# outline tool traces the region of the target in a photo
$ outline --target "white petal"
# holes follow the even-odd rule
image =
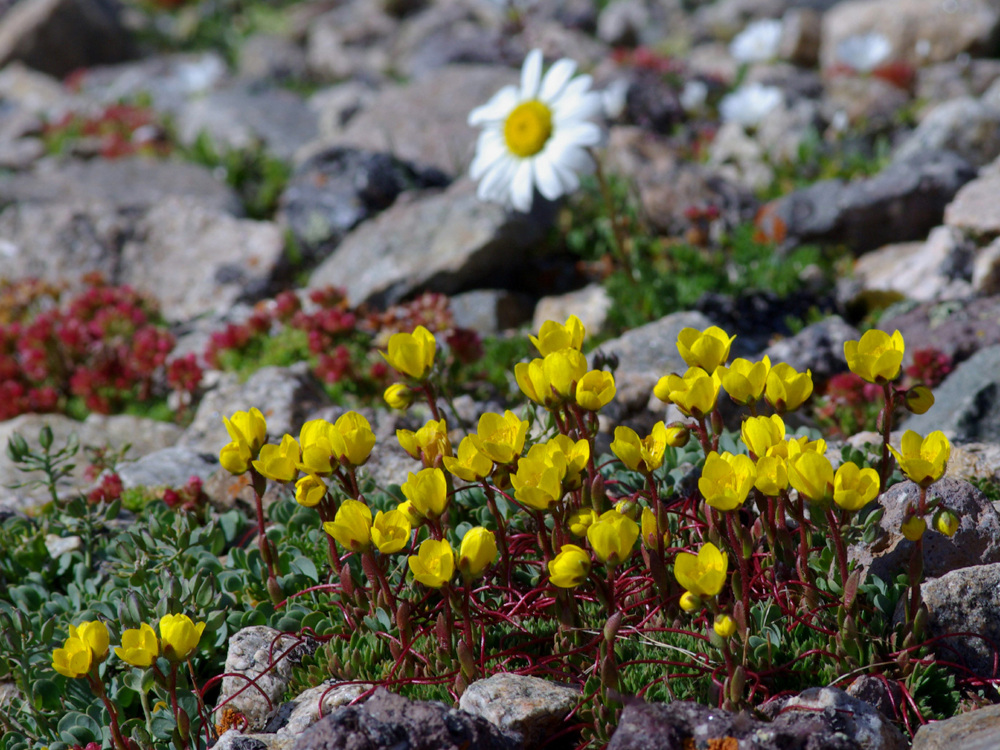
[[[579,188],[580,182],[578,176],[574,171],[567,169],[556,163],[553,163],[553,168],[559,178],[563,188],[563,194],[570,194],[574,192]]]
[[[558,168],[572,171],[576,173],[587,172],[593,168],[593,161],[589,154],[581,147],[568,140],[554,138],[547,146],[544,153]]]
[[[487,130],[482,133],[477,144],[476,154],[470,167],[470,177],[474,180],[478,180],[499,159],[508,154],[501,135],[496,130]]]
[[[601,128],[593,122],[585,121],[575,121],[570,124],[562,126],[558,124],[554,136],[581,146],[593,146],[600,143],[603,136],[603,132]]]
[[[574,100],[587,94],[592,84],[592,79],[590,75],[584,74],[569,81],[560,93],[549,103],[553,108],[557,108],[562,105],[570,104]]]
[[[528,100],[536,98],[540,80],[543,60],[542,54],[541,50],[536,48],[530,51],[524,61],[521,73],[521,89],[520,94],[522,100]]]
[[[564,99],[561,103],[554,108],[555,119],[557,123],[573,119],[586,120],[594,118],[603,113],[603,105],[600,94],[596,92],[589,92],[585,95],[569,100]]]
[[[555,200],[564,193],[562,181],[554,168],[550,159],[541,154],[534,159],[534,170],[535,180],[539,191],[547,200]]]
[[[572,78],[577,66],[576,62],[569,58],[562,58],[552,65],[546,74],[542,82],[538,98],[545,102],[554,101],[559,95],[568,81]]]
[[[511,203],[513,207],[519,211],[526,213],[530,211],[533,197],[534,183],[532,176],[532,160],[526,159],[520,162],[511,182],[510,191]]]
[[[518,97],[518,88],[513,85],[508,85],[499,90],[487,103],[472,110],[467,118],[469,126],[475,126],[486,122],[505,119],[511,110],[516,106]]]
[[[510,189],[510,183],[517,165],[516,160],[506,158],[497,161],[484,175],[478,186],[477,195],[480,199],[498,202],[505,202]]]

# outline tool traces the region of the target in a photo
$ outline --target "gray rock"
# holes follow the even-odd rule
[[[247,87],[214,92],[202,98],[191,100],[181,108],[177,115],[177,136],[181,143],[191,145],[204,133],[217,149],[227,150],[251,149],[259,145],[280,159],[291,160],[298,149],[314,140],[318,134],[317,115],[301,97],[287,90],[275,89],[259,90]]]
[[[539,747],[550,737],[581,700],[582,696],[578,690],[535,677],[505,673],[501,673],[474,682],[463,692],[458,705],[464,711],[487,720],[503,732],[519,739],[524,747]]]
[[[178,488],[184,486],[192,476],[197,476],[204,481],[218,469],[217,455],[200,453],[186,447],[172,446],[146,455],[133,462],[119,464],[116,470],[125,488],[142,487],[163,487]]]
[[[305,149],[307,154],[325,150],[324,143],[339,136],[351,118],[371,103],[376,96],[376,89],[372,86],[359,81],[347,81],[318,91],[309,98],[309,105],[317,114],[320,145]]]
[[[36,115],[42,115],[50,119],[55,119],[69,111],[73,110],[76,103],[63,87],[61,82],[50,76],[29,68],[22,63],[15,61],[0,69],[0,96],[5,101]]]
[[[959,190],[954,199],[946,208],[944,218],[946,224],[974,236],[996,237],[1000,232],[1000,208],[997,204],[996,196],[1000,190],[1000,174],[991,174],[976,179],[968,183]]]
[[[1000,561],[1000,517],[981,491],[967,482],[945,477],[930,487],[928,498],[941,497],[943,506],[955,512],[959,519],[959,528],[951,539],[931,528],[923,536],[923,571],[926,579],[942,576],[952,571]],[[878,500],[884,509],[875,541],[869,545],[852,545],[847,555],[868,573],[890,582],[897,573],[907,571],[913,544],[903,537],[900,530],[907,505],[917,503],[920,488],[912,482],[905,481],[892,487]]]
[[[872,706],[884,716],[891,719],[897,716],[900,706],[904,705],[905,698],[898,683],[872,675],[865,674],[855,679],[846,689],[847,694]]]
[[[973,262],[971,283],[975,294],[983,296],[1000,294],[1000,237],[976,253]]]
[[[896,161],[873,178],[856,180],[846,184],[835,180],[823,181],[784,196],[770,204],[772,213],[784,223],[788,237],[797,242],[819,241],[847,243],[855,252],[860,253],[894,242],[923,239],[932,228],[940,224],[945,208],[961,187],[975,177],[975,171],[963,158],[951,152],[926,150],[903,161]]]
[[[634,703],[625,707],[618,725],[607,750],[675,750],[695,743],[708,745],[714,740],[733,738],[749,750],[777,750],[782,747],[808,750],[905,750],[907,744],[901,733],[869,704],[853,698],[837,688],[813,688],[790,700],[787,705],[800,706],[803,710],[784,711],[772,722],[759,721],[746,714],[737,714],[691,702],[677,701],[667,704]]]
[[[531,214],[507,211],[499,205],[478,201],[473,183],[463,178],[444,191],[416,193],[408,196],[350,233],[331,256],[315,270],[309,282],[310,289],[331,285],[345,288],[351,303],[391,304],[419,291],[434,291],[451,294],[470,288],[497,284],[505,272],[515,271],[530,249],[540,240],[553,217],[553,204],[537,199]]]
[[[282,634],[277,630],[263,626],[252,626],[240,630],[230,638],[222,683],[217,708],[227,706],[243,714],[247,719],[251,730],[261,730],[277,708],[286,690],[295,666],[303,656],[316,650],[317,642]]]
[[[911,415],[901,426],[923,433],[937,429],[946,430],[956,442],[983,441],[1000,443],[1000,347],[990,346],[980,350],[969,359],[959,365],[935,391],[935,406],[924,415]]]
[[[994,704],[941,721],[931,722],[920,726],[914,736],[911,750],[951,750],[959,746],[965,750],[991,750],[1000,744],[1000,706]]]
[[[893,127],[893,119],[900,110],[910,102],[911,97],[908,92],[881,78],[870,76],[857,76],[842,75],[832,77],[825,82],[824,94],[820,106],[823,117],[828,122],[833,122],[838,118],[846,116],[848,123],[857,128],[864,128],[869,132],[880,128],[884,129]]]
[[[282,230],[275,223],[235,218],[229,214],[203,207],[197,200],[173,197],[163,201],[144,216],[122,249],[122,271],[118,279],[159,297],[163,316],[173,320],[185,320],[209,312],[219,312],[240,299],[257,299],[267,292],[284,259],[285,243]]]
[[[377,213],[389,207],[404,190],[444,186],[449,180],[437,170],[419,168],[384,153],[375,153],[346,148],[333,148],[314,154],[295,169],[281,198],[280,220],[290,227],[304,254],[306,263],[314,263],[326,258],[350,230]]]
[[[651,25],[651,12],[645,0],[613,0],[604,7],[597,19],[597,37],[611,46],[636,46],[646,37]]]
[[[778,54],[780,58],[799,66],[811,68],[815,66],[818,60],[822,26],[822,15],[815,8],[790,8],[782,17],[782,31],[779,43]]]
[[[603,285],[592,283],[578,290],[561,295],[543,297],[536,306],[532,322],[532,329],[537,332],[544,322],[551,320],[563,323],[572,315],[576,315],[583,323],[588,336],[596,336],[604,330],[613,301]]]
[[[235,729],[229,729],[221,735],[213,746],[213,750],[287,750],[290,746],[289,738],[281,738],[274,734],[258,733],[244,734]]]
[[[683,328],[692,327],[702,331],[713,324],[706,316],[696,312],[678,312],[630,331],[618,338],[607,341],[598,348],[601,353],[618,357],[619,366],[615,373],[617,393],[616,400],[630,407],[644,407],[651,396],[652,390],[659,378],[674,372],[681,374],[688,369],[676,348],[677,336]]]
[[[832,316],[819,322],[807,326],[793,336],[779,340],[767,348],[764,352],[770,359],[772,363],[786,362],[800,372],[811,370],[814,380],[822,382],[834,375],[847,370],[847,366],[843,351],[844,341],[861,338],[859,331],[838,316]]]
[[[954,633],[970,633],[975,635],[950,636],[935,643],[935,649],[941,658],[954,661],[955,655],[977,674],[985,678],[993,678],[995,674],[993,666],[996,644],[1000,644],[1000,563],[994,563],[960,569],[935,579],[925,581],[921,586],[921,596],[928,611],[928,628],[930,637],[939,637]]]
[[[992,106],[973,98],[964,97],[945,102],[934,107],[922,120],[916,129],[900,143],[893,153],[894,162],[909,159],[927,151],[947,150],[955,152],[974,166],[979,167],[985,165],[1000,155],[1000,107]]]
[[[331,750],[348,747],[360,750],[386,750],[405,747],[445,750],[463,750],[472,747],[482,750],[511,750],[517,745],[486,720],[446,706],[440,703],[412,701],[379,688],[368,701],[358,706],[347,706],[339,709],[315,724],[299,736],[292,750]]]
[[[965,58],[958,60],[950,60],[918,68],[914,95],[919,100],[926,101],[931,105],[963,97],[977,98],[983,95],[994,81],[1000,78],[1000,59]]]
[[[518,79],[516,71],[490,66],[468,65],[448,65],[408,85],[387,87],[366,107],[348,122],[342,133],[333,137],[326,145],[351,146],[372,151],[393,153],[396,157],[409,162],[432,166],[452,175],[462,172],[471,160],[478,131],[467,125],[468,114],[475,107],[485,103],[504,85],[515,83]]]
[[[774,169],[768,162],[764,147],[757,139],[751,136],[741,124],[734,122],[726,122],[720,127],[709,148],[708,166],[728,181],[753,191],[763,190],[773,183],[774,177]]]
[[[907,351],[911,353],[922,349],[934,349],[945,355],[956,363],[967,359],[981,349],[991,346],[1000,345],[1000,297],[994,296],[953,302],[916,304],[888,311],[880,325],[885,331],[900,330],[907,344]]]
[[[361,683],[340,684],[329,681],[316,687],[308,689],[295,698],[286,723],[276,731],[278,735],[293,738],[297,736],[319,720],[321,711],[324,716],[357,700],[374,686]]]
[[[379,80],[390,71],[392,61],[389,50],[399,24],[398,20],[386,13],[380,4],[365,0],[349,0],[317,18],[308,27],[306,43],[307,60],[311,75],[321,79],[343,80],[351,78]]]
[[[505,330],[518,327],[529,320],[531,316],[530,303],[526,298],[504,290],[492,289],[483,289],[457,294],[450,298],[450,307],[456,327],[470,329],[484,336],[495,335]]]
[[[241,78],[257,82],[273,83],[278,82],[304,80],[307,75],[307,63],[305,50],[286,36],[275,34],[255,34],[242,43],[239,52],[238,73]]]
[[[278,442],[283,434],[288,433],[297,436],[300,428],[310,414],[329,402],[321,386],[303,364],[290,368],[264,367],[242,383],[234,376],[227,376],[216,389],[208,392],[203,398],[191,424],[178,441],[178,445],[188,447],[212,455],[217,455],[220,449],[230,441],[222,420],[223,416],[229,417],[237,411],[246,411],[252,407],[259,408],[267,420],[269,439]]]
[[[121,7],[115,0],[22,0],[0,17],[0,67],[16,60],[57,77],[62,77],[77,69],[104,63],[116,62],[129,58],[135,51],[133,40],[122,24]]]

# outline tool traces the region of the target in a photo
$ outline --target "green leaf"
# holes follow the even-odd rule
[[[294,559],[291,566],[293,570],[299,573],[315,583],[319,583],[319,574],[316,565],[310,558],[303,556],[299,556]]]

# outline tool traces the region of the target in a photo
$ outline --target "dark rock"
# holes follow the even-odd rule
[[[685,113],[679,101],[677,90],[659,73],[651,70],[637,69],[632,72],[628,85],[625,110],[623,117],[626,123],[636,125],[646,130],[668,134],[685,119]]]
[[[768,205],[769,210],[784,223],[786,234],[795,242],[821,241],[846,243],[858,254],[892,242],[923,239],[931,229],[941,223],[945,208],[961,187],[975,177],[975,169],[962,157],[948,151],[923,151],[906,160],[895,162],[872,178],[857,180],[845,184],[836,180],[823,181],[785,196]]]
[[[778,341],[766,349],[764,353],[769,357],[772,363],[785,362],[801,372],[811,370],[814,381],[822,382],[839,373],[848,371],[843,351],[844,341],[861,338],[859,331],[838,316],[832,316],[817,323],[807,326],[795,335]]]
[[[959,528],[951,539],[930,528],[923,536],[923,569],[925,578],[935,578],[955,570],[1000,562],[1000,516],[982,492],[970,483],[945,476],[930,488],[929,497],[941,497],[943,506],[953,511],[959,519]],[[888,581],[907,569],[914,543],[906,539],[900,531],[907,505],[916,503],[920,488],[909,480],[895,485],[882,495],[879,501],[884,511],[874,543],[851,545],[847,557],[868,573]]]
[[[486,720],[435,702],[412,701],[380,688],[362,705],[341,707],[299,735],[291,750],[396,750],[402,748],[413,750],[465,750],[473,746],[477,750],[511,750],[517,745]]]
[[[846,691],[851,697],[864,701],[875,708],[884,716],[891,719],[899,714],[905,700],[901,687],[897,682],[888,680],[874,675],[862,675],[854,680],[848,687]]]
[[[116,0],[22,0],[0,18],[0,67],[14,60],[21,61],[33,68],[60,78],[78,69],[126,60],[136,52],[133,40],[122,24],[121,7]]]
[[[901,428],[914,430],[923,434],[936,429],[945,430],[958,442],[1000,442],[1000,346],[991,346],[980,350],[968,360],[960,364],[935,390],[935,405],[923,415],[912,415],[901,424]]]
[[[403,190],[444,186],[449,180],[444,174],[434,169],[423,169],[399,160],[390,155],[347,148],[332,148],[313,155],[295,170],[281,198],[281,218],[290,227],[304,254],[307,265],[323,260],[333,251],[347,233],[358,224],[390,206]]]

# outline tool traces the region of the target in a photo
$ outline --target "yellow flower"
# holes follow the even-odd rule
[[[548,460],[549,456],[544,446],[536,445],[518,463],[517,473],[510,475],[511,485],[515,488],[514,497],[518,502],[538,510],[546,510],[553,504],[561,500],[563,495],[563,479],[566,473],[565,461],[560,465],[556,465]]]
[[[516,381],[524,394],[537,404],[550,408],[558,406],[574,399],[577,384],[587,372],[587,364],[586,357],[576,349],[561,349],[548,354],[542,359],[535,359],[528,363],[517,363],[514,369]]]
[[[386,403],[390,408],[402,411],[406,410],[411,406],[415,399],[416,394],[411,388],[401,383],[396,383],[389,386],[385,391],[383,397]]]
[[[580,350],[585,336],[585,328],[581,320],[576,315],[571,315],[563,325],[549,319],[540,326],[538,337],[530,336],[528,337],[543,357],[553,352],[566,348]]]
[[[685,612],[691,612],[700,607],[702,603],[700,599],[689,591],[684,591],[679,599],[679,605]]]
[[[197,646],[206,626],[204,622],[195,623],[185,614],[180,615],[166,614],[159,621],[159,628],[163,649],[164,656],[174,661],[183,661],[187,659]]]
[[[382,355],[392,367],[400,373],[419,381],[426,379],[433,365],[436,349],[436,339],[424,326],[417,326],[412,333],[397,333],[392,335],[389,340],[387,353]]]
[[[919,516],[911,516],[904,521],[901,526],[901,532],[906,539],[914,542],[921,539],[926,530],[927,525],[925,519]]]
[[[786,459],[779,455],[766,455],[757,460],[757,474],[754,487],[767,496],[777,497],[788,488],[788,475]]]
[[[590,446],[586,439],[575,441],[563,434],[558,434],[542,445],[540,452],[546,462],[563,471],[563,486],[566,491],[578,489],[582,483],[582,472],[586,468],[590,455]]]
[[[617,427],[610,447],[615,456],[630,470],[646,473],[651,472],[661,467],[670,434],[662,420],[654,425],[649,435],[641,440],[633,430],[625,426]]]
[[[584,508],[571,513],[567,521],[567,525],[571,533],[578,538],[585,536],[588,528],[597,521],[598,515],[596,511],[591,508]]]
[[[493,532],[481,527],[475,527],[468,530],[463,537],[460,545],[458,567],[460,572],[467,583],[479,577],[485,570],[497,558],[498,550]]]
[[[846,462],[836,469],[834,480],[833,500],[838,506],[848,511],[855,511],[859,510],[877,497],[880,487],[880,479],[878,473],[872,468],[860,469],[854,462]]]
[[[683,376],[672,374],[660,378],[654,389],[654,395],[663,402],[675,404],[685,415],[697,418],[705,417],[715,408],[721,383],[718,373],[710,374],[700,367],[694,366],[689,368]]]
[[[443,457],[444,467],[453,475],[468,482],[476,482],[490,475],[493,468],[493,461],[476,447],[472,436],[465,436],[460,443],[457,452],[457,458],[447,455]]]
[[[641,515],[641,535],[643,543],[649,550],[657,550],[657,536],[659,531],[656,516],[653,510],[648,507],[643,507]],[[670,531],[665,531],[662,535],[664,545],[669,544],[670,535]]]
[[[580,379],[577,385],[575,397],[577,405],[586,410],[596,412],[612,401],[617,393],[613,375],[609,372],[601,370],[592,370],[585,373]]]
[[[347,499],[339,506],[333,522],[324,522],[323,527],[324,531],[335,539],[341,546],[350,551],[363,552],[370,548],[371,540],[372,516],[370,508],[363,502],[353,499]]]
[[[844,353],[850,370],[867,382],[880,385],[893,381],[898,377],[905,349],[904,339],[897,329],[891,336],[883,331],[872,329],[863,334],[860,340],[849,340],[844,343]]]
[[[261,448],[259,459],[253,462],[254,468],[264,477],[281,482],[292,482],[297,476],[301,454],[298,442],[290,435],[286,434],[279,445],[265,445]]]
[[[403,429],[397,430],[396,435],[400,444],[407,453],[416,459],[424,461],[425,465],[433,466],[437,457],[452,456],[452,447],[449,439],[447,426],[444,418],[437,421],[431,420],[415,432]]]
[[[82,638],[68,637],[62,647],[54,650],[52,654],[52,667],[58,673],[70,678],[77,678],[86,676],[90,671],[93,660],[93,653],[91,648]]]
[[[495,413],[485,413],[479,418],[477,434],[470,436],[475,447],[497,464],[510,464],[521,454],[528,426],[527,421],[522,421],[512,412],[508,410],[502,416]]]
[[[935,399],[933,394],[930,389],[922,385],[918,385],[908,389],[905,393],[905,400],[904,404],[906,409],[915,414],[924,414],[934,405]]]
[[[803,373],[798,373],[793,367],[783,362],[772,367],[767,377],[765,391],[765,399],[779,412],[794,411],[812,395],[813,385],[810,369]]]
[[[330,432],[333,455],[342,465],[357,467],[366,463],[376,442],[375,436],[367,419],[357,412],[349,411],[339,417],[334,424],[335,429]]]
[[[231,418],[222,417],[231,441],[220,452],[220,462],[231,474],[238,475],[246,472],[252,460],[256,459],[266,439],[266,422],[261,412],[255,407],[246,412],[240,411],[234,413]]]
[[[684,361],[691,367],[698,367],[711,374],[728,359],[731,344],[736,336],[730,336],[722,329],[716,326],[711,326],[703,331],[688,327],[681,330],[678,336],[677,347]]]
[[[411,501],[406,500],[403,502],[398,504],[396,510],[403,514],[406,519],[411,525],[411,527],[420,525],[425,519],[414,509]]]
[[[315,507],[323,498],[326,494],[328,490],[327,486],[321,478],[313,474],[307,474],[296,482],[296,491],[295,498],[298,503],[305,507]]]
[[[737,628],[736,623],[730,615],[722,614],[718,614],[715,618],[713,625],[714,632],[723,639],[728,639],[735,633]]]
[[[679,584],[693,595],[702,598],[715,597],[724,587],[728,563],[727,554],[721,551],[710,542],[706,542],[696,555],[684,552],[678,553],[674,565],[674,574]]]
[[[299,438],[301,457],[298,468],[304,472],[319,475],[327,475],[333,472],[337,465],[337,461],[333,453],[333,435],[335,431],[334,425],[323,419],[309,420],[301,428]]]
[[[415,580],[430,588],[439,588],[449,581],[453,574],[455,566],[454,553],[449,543],[445,540],[436,540],[428,539],[421,544],[418,550],[418,555],[408,556],[408,564]]]
[[[768,451],[768,455],[779,455],[785,458],[793,458],[801,453],[808,452],[815,453],[819,455],[825,455],[827,447],[825,440],[821,439],[810,441],[807,435],[795,438],[790,438],[774,446]]]
[[[571,544],[567,544],[562,546],[559,552],[554,559],[548,562],[548,567],[551,583],[560,588],[575,588],[585,581],[589,573],[591,565],[591,559],[589,554],[579,546]]]
[[[630,556],[639,533],[639,525],[629,517],[622,514],[615,510],[609,510],[601,515],[598,520],[587,529],[587,538],[598,559],[613,565],[623,562]]]
[[[751,458],[743,454],[733,454],[726,452],[721,455],[714,451],[707,456],[698,485],[700,492],[710,506],[721,511],[729,511],[739,507],[743,504],[756,479],[756,468]]]
[[[155,632],[149,624],[143,622],[138,629],[127,629],[121,634],[122,645],[115,648],[115,653],[120,659],[133,666],[148,668],[153,664],[160,653],[160,645]]]
[[[900,452],[890,445],[889,449],[897,460],[903,473],[912,481],[925,488],[937,481],[943,476],[950,456],[951,445],[949,441],[942,431],[935,431],[923,438],[918,433],[907,429],[902,438]]]
[[[397,509],[386,512],[378,511],[371,526],[370,532],[372,541],[382,554],[391,554],[400,551],[409,541],[412,530],[412,526],[405,512]]]
[[[957,531],[959,527],[959,520],[953,512],[945,510],[938,514],[935,523],[936,529],[942,534],[948,537],[952,537]]]
[[[767,455],[769,449],[783,441],[785,436],[785,425],[781,417],[776,414],[769,417],[750,417],[744,420],[741,426],[741,436],[744,443],[749,449],[751,454],[758,458]]]
[[[91,649],[94,661],[101,662],[107,657],[109,650],[109,635],[106,625],[98,620],[81,622],[78,626],[70,625],[69,630],[70,637],[80,639]]]
[[[740,358],[736,359],[729,367],[719,367],[722,386],[733,401],[744,406],[762,399],[766,383],[767,376],[771,367],[770,359],[765,355],[761,361],[753,362]]]
[[[806,451],[790,457],[788,461],[788,475],[790,484],[799,494],[813,502],[822,503],[832,499],[834,492],[834,471],[831,463],[825,456],[811,451]]]
[[[413,510],[420,514],[425,518],[436,518],[442,514],[448,505],[448,495],[447,482],[444,472],[438,468],[424,468],[416,474],[409,472],[407,481],[400,487],[403,494],[410,502]]]

